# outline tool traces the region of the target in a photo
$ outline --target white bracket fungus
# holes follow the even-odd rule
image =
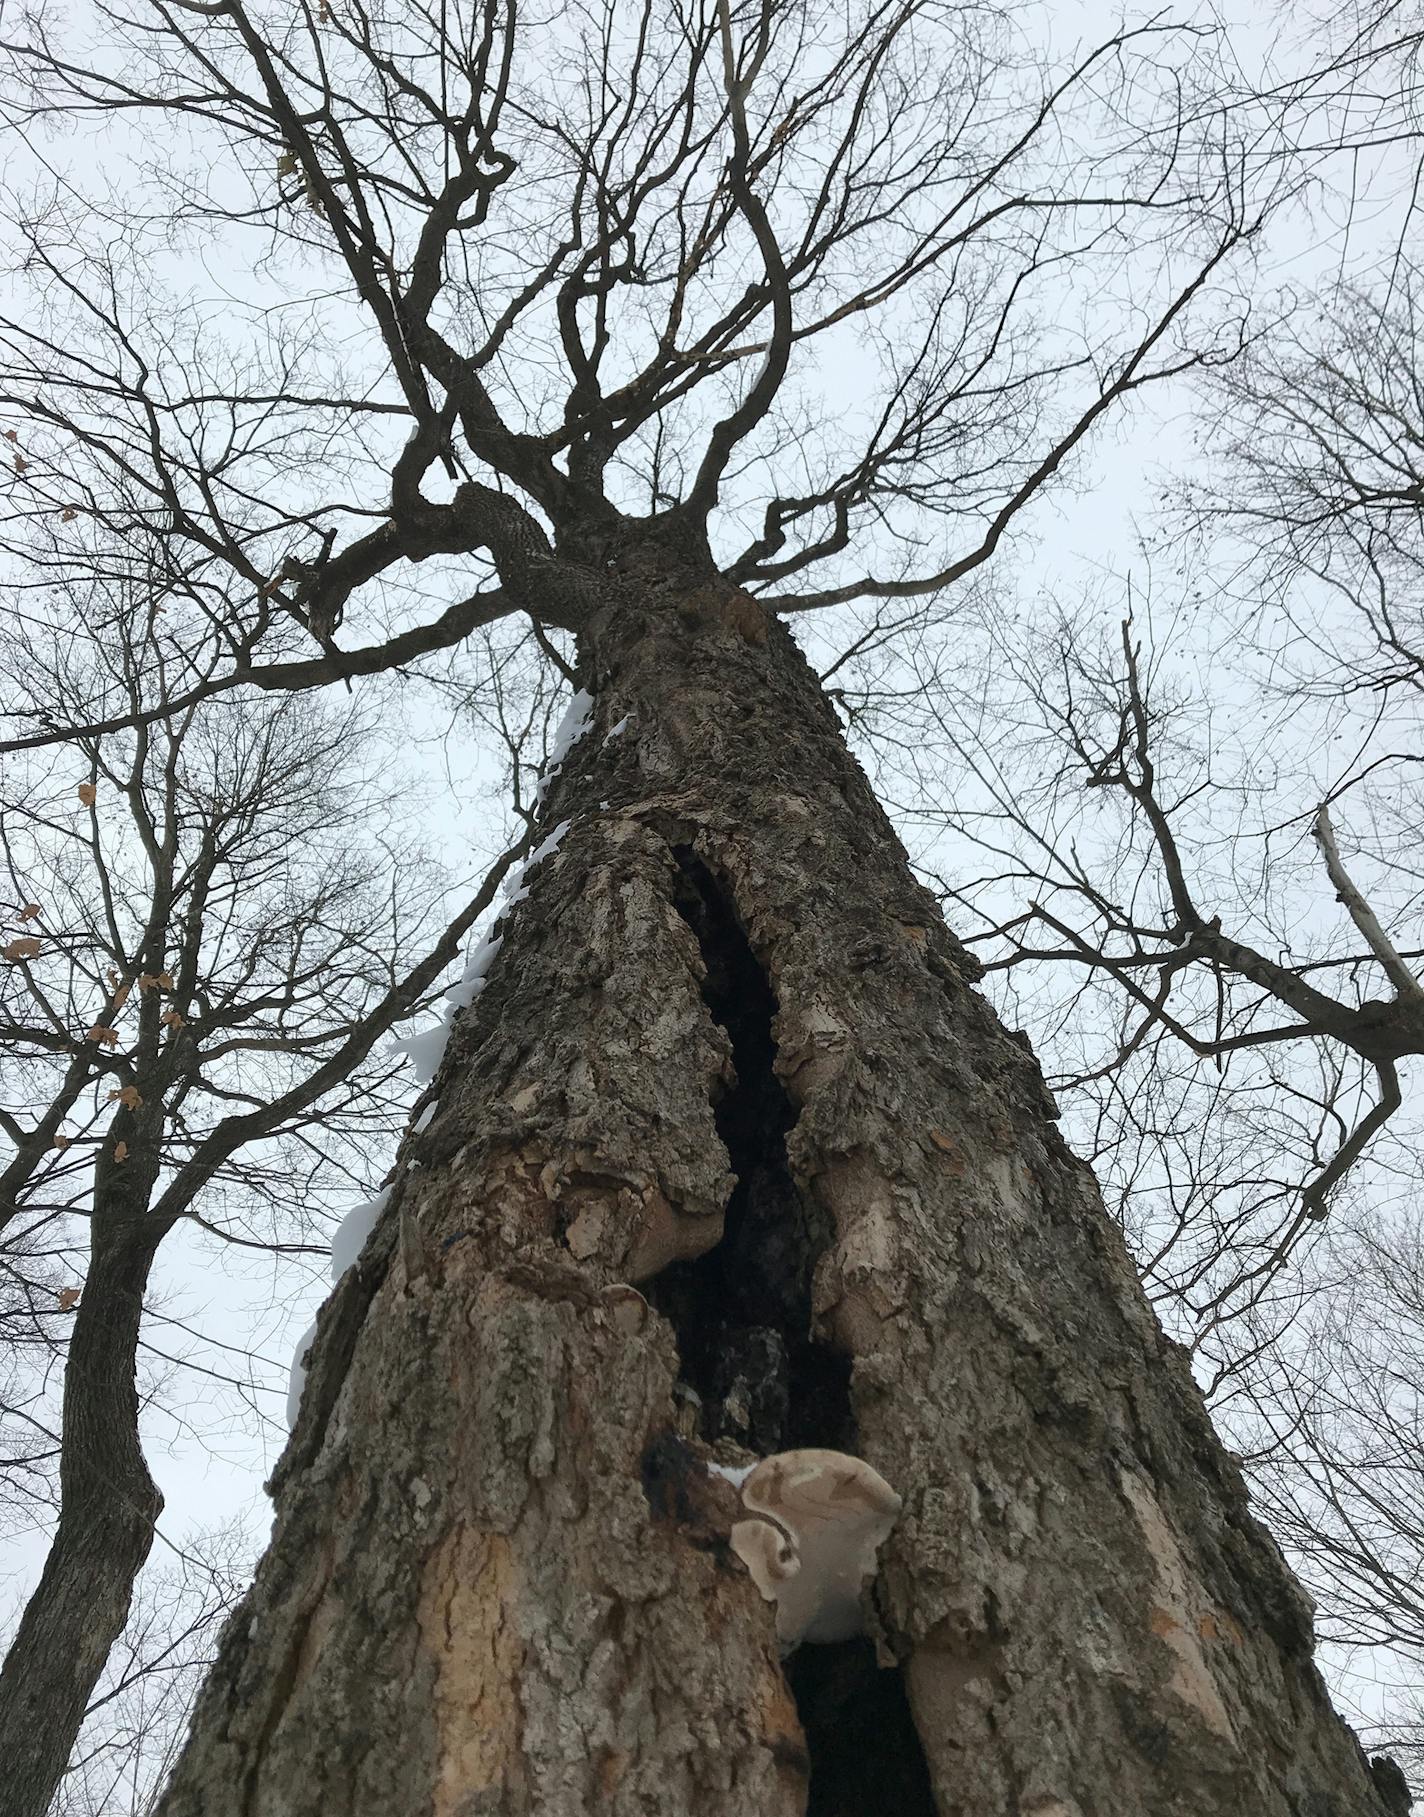
[[[776,1625],[783,1652],[789,1652],[802,1642],[827,1643],[847,1639],[863,1630],[861,1585],[875,1573],[877,1552],[902,1508],[902,1498],[868,1463],[845,1454],[823,1449],[801,1449],[769,1456],[752,1469],[741,1486],[741,1500],[752,1517],[733,1525],[729,1541],[766,1600],[777,1604]]]

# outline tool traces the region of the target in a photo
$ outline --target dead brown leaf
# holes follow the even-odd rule
[[[39,954],[41,945],[39,938],[31,936],[14,939],[2,949],[4,959],[13,962],[35,957]]]
[[[97,793],[96,786],[91,782],[83,782],[78,785],[77,791],[80,802],[87,807],[94,805]]]
[[[57,1297],[59,1309],[65,1312],[72,1310],[80,1298],[80,1289],[73,1287],[69,1287],[59,1291]]]
[[[126,1141],[120,1140],[115,1145],[113,1157],[116,1163],[122,1163],[126,1161],[128,1156],[128,1146]]]
[[[85,1038],[107,1046],[116,1046],[119,1038],[117,1032],[112,1028],[101,1024],[90,1028]]]
[[[143,1099],[136,1086],[128,1085],[122,1088],[110,1091],[108,1095],[108,1102],[118,1101],[126,1108],[132,1111],[136,1110],[143,1104]]]

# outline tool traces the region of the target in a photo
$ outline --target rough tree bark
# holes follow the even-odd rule
[[[597,714],[548,794],[548,824],[571,823],[510,917],[486,988],[459,1023],[383,1220],[323,1312],[299,1422],[277,1474],[272,1546],[224,1640],[161,1817],[362,1817],[696,1813],[698,1817],[929,1817],[1377,1817],[1400,1806],[1330,1707],[1312,1663],[1311,1614],[1210,1428],[1183,1356],[1157,1329],[1088,1170],[1065,1150],[1034,1059],[972,990],[973,963],[946,930],[842,739],[832,711],[785,628],[716,576],[687,577],[667,562],[635,575],[585,625],[579,662]],[[821,1443],[866,1456],[906,1500],[873,1592],[875,1636],[777,1657],[772,1615],[725,1544],[736,1492],[704,1471],[712,1440],[769,1450]]]

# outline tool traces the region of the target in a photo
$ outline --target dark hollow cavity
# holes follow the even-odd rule
[[[774,1069],[776,998],[721,884],[691,847],[674,847],[679,873],[674,903],[695,935],[706,966],[703,1000],[730,1040],[735,1079],[714,1107],[715,1123],[738,1181],[726,1208],[723,1240],[701,1258],[669,1267],[652,1284],[649,1298],[674,1326],[679,1345],[682,1378],[701,1401],[700,1433],[709,1440],[728,1437],[762,1454],[808,1445],[854,1451],[849,1359],[811,1336],[813,1270],[832,1236],[827,1221],[801,1198],[789,1171],[785,1141],[797,1114]]]
[[[666,1268],[650,1286],[649,1297],[675,1328],[681,1360],[681,1380],[700,1398],[700,1434],[709,1441],[726,1436],[763,1455],[808,1445],[857,1452],[850,1393],[850,1358],[811,1337],[813,1269],[834,1235],[825,1216],[798,1193],[788,1165],[786,1142],[797,1112],[775,1072],[775,994],[744,933],[725,888],[690,846],[674,847],[679,873],[674,903],[695,935],[707,971],[701,992],[709,1012],[730,1039],[735,1080],[714,1107],[715,1124],[738,1182],[726,1208],[723,1239],[705,1256]],[[806,1739],[809,1766],[808,1817],[936,1817],[928,1767],[908,1706],[901,1669],[880,1668],[871,1639],[859,1637],[839,1643],[801,1645],[784,1668]],[[685,1446],[670,1436],[645,1459],[645,1490],[660,1512],[680,1519]]]
[[[907,1702],[902,1670],[879,1668],[871,1639],[861,1636],[837,1644],[801,1646],[785,1663],[786,1676],[796,1702],[811,1763],[807,1817],[937,1817],[927,1762]]]

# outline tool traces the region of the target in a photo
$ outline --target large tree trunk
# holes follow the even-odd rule
[[[1065,1151],[1035,1061],[970,988],[974,966],[941,924],[786,629],[715,578],[698,588],[648,585],[593,620],[581,654],[597,717],[550,792],[549,823],[572,823],[504,927],[504,947],[447,1052],[434,1121],[408,1144],[391,1208],[323,1316],[298,1428],[277,1475],[274,1540],[205,1690],[162,1817],[570,1817],[584,1813],[778,1817],[801,1813],[968,1817],[1378,1817],[1391,1808],[1312,1668],[1310,1614],[1209,1426],[1183,1356],[1157,1329],[1088,1171]],[[702,1468],[713,1438],[766,1451],[822,1444],[865,1456],[905,1497],[874,1592],[879,1634],[778,1658],[771,1613],[725,1544],[737,1492]]]

